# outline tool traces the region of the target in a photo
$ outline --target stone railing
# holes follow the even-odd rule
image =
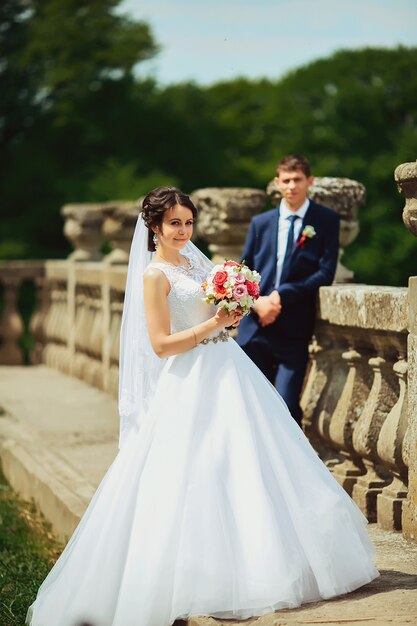
[[[85,381],[90,384],[117,396],[119,345],[119,336],[127,269],[126,265],[122,266],[90,262],[83,263],[50,261],[45,263],[45,273],[50,292],[50,304],[45,321],[45,336],[44,363]]]
[[[310,347],[311,362],[303,393],[304,427],[310,439],[337,479],[352,496],[368,519],[394,531],[403,528],[407,537],[417,538],[417,444],[417,277],[410,279],[409,289],[337,284],[320,290],[316,335]],[[0,264],[0,279],[5,289],[5,306],[0,330],[3,340],[1,363],[19,363],[16,341],[22,332],[16,308],[17,287],[24,278],[33,278],[38,286],[39,306],[32,324],[37,340],[34,362],[40,361],[116,395],[118,378],[119,335],[129,248],[139,208],[137,203],[108,202],[102,205],[68,205],[64,207],[65,231],[76,247],[67,261]],[[266,193],[252,189],[202,189],[191,194],[200,211],[198,235],[209,243],[210,252],[218,258],[239,256],[251,217],[265,206],[267,194],[277,200],[272,182]],[[316,180],[311,197],[333,207],[341,216],[341,249],[353,240],[358,231],[358,210],[364,201],[364,187],[354,181],[324,178]],[[415,227],[412,176],[407,169],[405,222]],[[338,282],[352,282],[352,273],[339,265]],[[103,259],[100,251],[103,241],[111,239],[113,251]]]
[[[107,293],[101,277],[120,276],[116,270],[112,273],[109,268],[120,266],[123,277],[129,256],[130,245],[139,211],[140,202],[112,201],[99,204],[69,204],[60,209],[65,222],[64,232],[75,248],[66,261],[30,262],[0,262],[0,279],[5,291],[5,308],[0,324],[0,337],[3,343],[0,349],[0,364],[18,364],[23,361],[19,343],[23,330],[23,324],[17,309],[17,295],[20,283],[27,278],[34,278],[38,292],[38,307],[31,324],[36,343],[31,359],[33,364],[43,360],[67,372],[97,383],[100,388],[108,389],[116,373],[108,373],[109,358],[105,350],[101,356],[100,340],[105,347],[106,324],[114,324],[113,317],[117,318],[118,299],[122,303],[123,296],[116,296],[117,288],[111,287],[106,299],[113,307],[112,311],[107,311],[105,302],[100,304],[102,293]],[[206,241],[213,259],[239,258],[251,218],[265,207],[268,195],[274,203],[280,198],[272,180],[266,191],[248,188],[207,188],[194,191],[191,195],[199,210],[197,236]],[[340,241],[342,254],[344,247],[353,241],[359,231],[357,214],[365,199],[365,188],[359,183],[346,178],[316,178],[310,194],[313,200],[325,203],[341,215]],[[354,274],[339,264],[336,277],[337,282],[351,281]],[[104,258],[101,252],[104,242],[109,243],[112,249]],[[117,367],[117,357],[113,355],[113,366]],[[73,282],[82,276],[84,283]],[[103,370],[97,365],[103,359]],[[43,344],[46,354],[42,357]]]
[[[400,530],[402,526],[402,506],[407,495],[408,475],[408,461],[406,453],[407,405],[407,369],[408,301],[406,288],[378,287],[359,285],[336,285],[320,289],[318,319],[315,336],[310,348],[311,361],[302,399],[305,431],[339,482],[353,498],[369,521],[377,522],[382,528]]]

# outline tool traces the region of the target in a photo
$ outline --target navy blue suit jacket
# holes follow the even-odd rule
[[[316,234],[313,238],[306,239],[303,246],[296,246],[292,254],[290,268],[278,288],[282,305],[282,311],[274,323],[263,328],[259,325],[257,316],[254,312],[243,318],[240,324],[237,341],[243,347],[258,333],[268,338],[272,345],[279,342],[281,334],[291,338],[310,338],[313,332],[315,317],[315,303],[317,291],[320,286],[331,284],[334,278],[338,258],[339,242],[339,216],[332,210],[310,201],[300,233],[299,242],[304,226],[309,225],[314,227]],[[269,211],[256,216],[252,219],[242,256],[248,266],[261,274],[260,295],[269,295],[275,288],[277,258],[279,206]]]

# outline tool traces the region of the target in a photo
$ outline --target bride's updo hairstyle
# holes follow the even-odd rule
[[[143,200],[142,205],[142,218],[148,229],[148,251],[154,252],[156,249],[153,239],[154,232],[151,228],[156,226],[161,229],[162,225],[163,217],[166,211],[176,205],[180,205],[189,208],[193,215],[194,220],[197,216],[197,209],[189,197],[178,188],[165,186],[160,186],[148,193]]]

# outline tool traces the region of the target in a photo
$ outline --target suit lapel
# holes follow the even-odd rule
[[[303,231],[305,227],[311,221],[312,211],[314,214],[313,204],[311,200],[306,212],[302,221],[302,225],[299,234],[297,238],[296,244],[292,253],[290,262],[291,266],[292,264],[299,253],[301,246],[296,246],[301,239]]]
[[[274,214],[271,226],[271,245],[272,255],[275,260],[274,263],[276,267],[277,254],[278,252],[278,232],[279,224],[280,210],[280,206],[278,205],[277,209]]]
[[[271,221],[269,222],[268,227],[270,230],[270,238],[266,237],[264,241],[269,243],[264,249],[265,259],[265,263],[262,278],[262,293],[268,293],[272,288],[274,284],[276,276],[277,258],[278,235],[279,215],[279,205],[272,215]]]

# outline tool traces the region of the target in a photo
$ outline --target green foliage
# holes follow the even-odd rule
[[[4,220],[2,239],[9,242],[4,252],[9,257],[15,255],[16,243],[26,246],[26,256],[65,256],[70,249],[63,236],[59,209],[65,202],[88,200],[91,182],[98,174],[103,164],[116,153],[118,161],[130,161],[133,146],[123,139],[129,135],[130,119],[124,117],[134,90],[133,69],[137,63],[153,55],[157,49],[147,25],[116,14],[114,10],[119,3],[115,0],[80,1],[76,0],[5,0],[0,7],[0,44],[6,60],[0,67],[0,92],[7,95],[0,102],[0,166]]]
[[[303,153],[310,159],[315,175],[339,176],[355,179],[365,184],[367,191],[367,203],[360,213],[360,236],[346,251],[343,262],[355,271],[356,281],[380,284],[406,285],[410,274],[416,274],[417,242],[402,224],[401,215],[404,199],[399,195],[393,180],[394,168],[402,162],[415,160],[417,151],[417,76],[414,69],[417,59],[417,48],[407,49],[401,47],[395,50],[373,49],[340,52],[327,59],[319,60],[291,73],[278,82],[238,80],[209,87],[206,95],[213,100],[210,105],[223,132],[224,145],[235,167],[228,184],[245,184],[263,187],[272,178],[278,158],[289,153]]]
[[[0,43],[6,61],[0,67],[0,171],[4,217],[0,258],[66,256],[70,248],[63,236],[59,209],[64,203],[116,199],[134,199],[161,183],[176,184],[188,191],[204,186],[252,186],[264,188],[274,174],[276,162],[286,153],[304,153],[310,160],[316,175],[343,176],[364,182],[368,193],[367,205],[360,213],[361,233],[347,250],[343,261],[356,272],[357,281],[403,285],[415,270],[417,243],[401,224],[402,199],[393,183],[393,172],[397,164],[417,158],[417,48],[373,49],[340,52],[296,70],[279,81],[237,79],[205,87],[187,83],[161,88],[152,80],[137,80],[132,68],[158,51],[148,26],[117,14],[118,0],[3,0],[0,6]]]
[[[115,159],[111,158],[104,163],[102,168],[90,182],[88,189],[88,198],[92,201],[106,201],[112,198],[130,198],[135,199],[145,195],[151,189],[159,185],[164,184],[175,186],[179,183],[174,177],[159,171],[154,171],[142,177],[137,170],[137,164],[133,162],[122,164]]]
[[[23,626],[27,610],[35,598],[38,588],[48,573],[62,548],[52,536],[49,525],[37,514],[35,506],[20,501],[12,491],[0,471],[0,625],[5,626]]]

